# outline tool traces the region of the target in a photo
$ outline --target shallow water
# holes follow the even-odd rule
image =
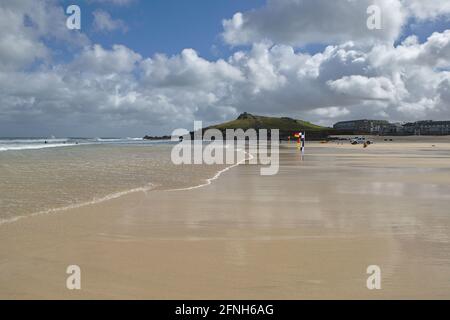
[[[83,141],[77,145],[72,142],[52,141],[45,145],[43,141],[32,141],[9,142],[9,149],[0,153],[0,223],[36,213],[76,206],[108,199],[137,189],[142,190],[179,188],[189,187],[204,183],[207,179],[212,177],[226,166],[176,166],[171,161],[170,156],[172,143],[142,142],[113,140],[103,141]]]

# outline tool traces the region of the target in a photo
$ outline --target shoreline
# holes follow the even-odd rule
[[[213,181],[218,180],[222,174],[240,165],[245,164],[245,162],[250,160],[254,158],[254,156],[248,152],[244,151],[247,156],[248,154],[249,158],[245,158],[242,160],[225,168],[220,170],[211,178],[207,178],[205,183],[203,184],[198,185],[190,187],[174,189],[163,190],[169,192],[182,191],[186,191],[193,190],[205,187],[211,185]],[[241,150],[236,150],[239,151],[243,151]]]
[[[6,219],[0,219],[0,227],[5,224],[13,223],[26,218],[30,218],[41,215],[52,214],[71,210],[101,203],[107,201],[120,198],[129,194],[140,192],[144,192],[145,193],[154,190],[159,186],[148,182],[148,185],[134,188],[127,190],[115,192],[99,198],[63,207],[53,208],[46,210],[31,213]],[[213,177],[205,179],[205,183],[203,183],[189,187],[173,189],[160,189],[160,191],[172,192],[177,191],[185,191],[197,189],[205,187],[211,184],[215,180],[216,180],[225,172],[244,163],[250,159],[253,159],[253,155],[246,151],[244,151],[246,155],[249,155],[249,158],[244,159],[235,164],[229,166],[216,172],[216,173]]]
[[[54,208],[42,211],[32,213],[25,215],[15,217],[8,219],[0,219],[0,227],[5,224],[15,223],[16,222],[23,219],[30,218],[42,215],[53,214],[55,213],[67,211],[84,207],[98,204],[115,199],[117,199],[126,195],[135,193],[140,192],[147,192],[151,190],[157,186],[150,183],[148,187],[139,187],[132,189],[114,193],[108,195],[97,199],[67,206],[66,207]]]
[[[437,146],[440,156],[436,158],[435,149],[423,152],[424,143],[410,144],[402,150],[398,143],[380,144],[365,149],[351,146],[310,144],[303,162],[294,145],[284,145],[280,150],[280,172],[277,176],[265,177],[259,175],[259,165],[239,165],[222,173],[219,179],[203,188],[180,191],[154,190],[148,193],[137,192],[96,204],[69,210],[64,214],[36,216],[0,226],[0,297],[7,299],[207,299],[403,299],[450,298],[450,286],[445,282],[450,274],[450,236],[450,218],[447,213],[449,179],[441,172],[448,169],[450,142]],[[367,265],[378,264],[383,269],[382,291],[370,291],[365,287]],[[65,287],[67,265],[80,265],[82,272],[82,291],[69,291]]]

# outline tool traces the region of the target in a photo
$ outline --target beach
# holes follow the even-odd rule
[[[366,148],[361,145],[309,142],[303,159],[295,144],[283,143],[280,149],[280,170],[276,176],[260,176],[260,165],[243,164],[226,170],[219,168],[208,171],[204,177],[168,183],[160,188],[139,189],[85,205],[27,216],[0,225],[0,299],[375,299],[450,299],[450,137],[395,137],[392,142],[377,137],[375,143]],[[81,290],[67,290],[66,285],[66,270],[71,264],[81,267]],[[370,264],[381,267],[382,290],[368,290],[366,269]]]

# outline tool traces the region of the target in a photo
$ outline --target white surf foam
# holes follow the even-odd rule
[[[190,187],[175,189],[166,190],[172,192],[175,191],[184,191],[197,189],[205,187],[212,184],[213,181],[218,179],[223,173],[230,170],[231,169],[240,165],[246,161],[251,160],[255,157],[254,156],[248,152],[244,151],[244,150],[239,149],[236,151],[242,151],[247,155],[250,157],[246,158],[236,163],[217,172],[212,178],[206,179],[206,182],[202,184]]]
[[[72,143],[65,143],[67,144],[61,143],[57,143],[59,144],[28,144],[18,145],[14,144],[8,145],[0,145],[0,152],[3,151],[13,151],[30,150],[34,150],[50,148],[67,147],[75,146],[78,144]]]
[[[126,195],[138,192],[146,192],[150,191],[156,187],[156,185],[150,183],[147,186],[114,193],[100,198],[96,198],[90,201],[80,203],[58,208],[50,209],[38,212],[33,213],[29,215],[24,215],[6,219],[0,219],[0,225],[15,222],[24,218],[30,217],[47,214],[51,214],[66,211],[72,209],[80,208],[85,206],[97,204],[107,201],[119,198]]]

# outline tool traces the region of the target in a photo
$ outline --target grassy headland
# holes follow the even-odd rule
[[[309,139],[323,139],[332,133],[333,129],[316,125],[306,121],[294,119],[286,117],[271,117],[254,115],[247,113],[243,113],[235,120],[212,126],[204,129],[217,129],[223,131],[227,129],[241,129],[245,130],[252,129],[258,130],[263,129],[278,129],[280,132],[280,139],[285,140],[289,136],[293,137],[294,134],[300,132],[307,132]]]

